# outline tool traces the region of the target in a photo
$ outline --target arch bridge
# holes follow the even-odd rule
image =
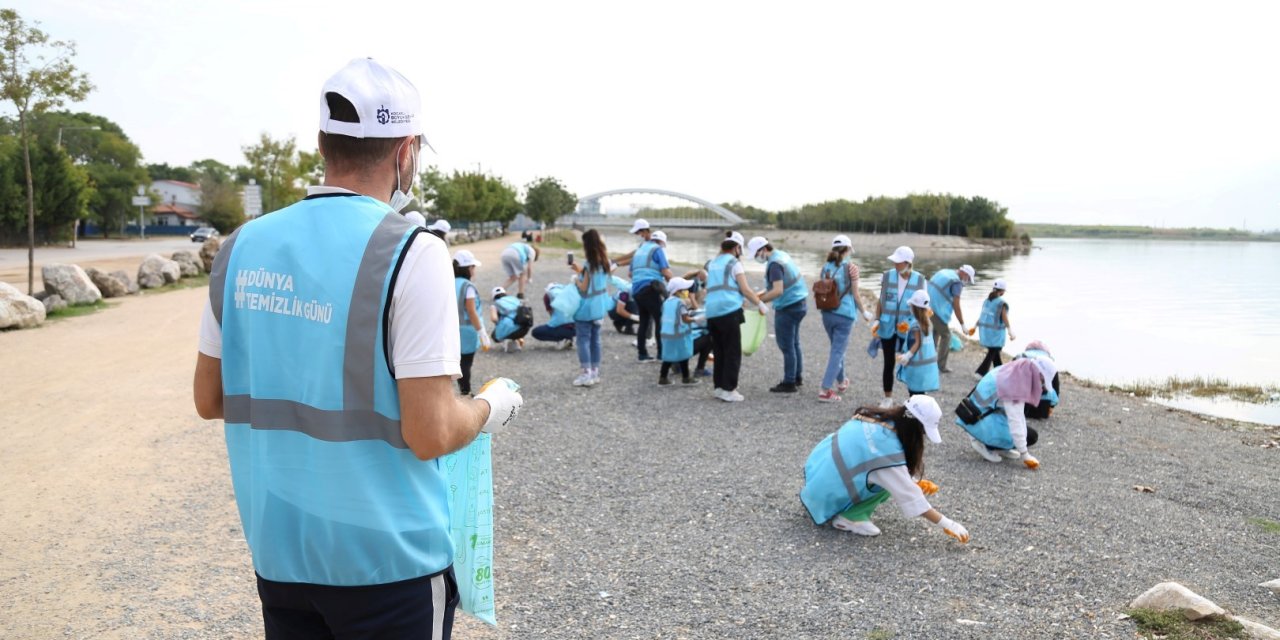
[[[725,207],[698,197],[668,190],[647,188],[622,188],[596,193],[580,198],[575,212],[559,219],[556,224],[578,228],[599,227],[630,227],[636,218],[643,217],[655,228],[728,228],[744,224],[745,220]],[[705,215],[686,217],[652,217],[644,215],[643,211],[631,214],[603,214],[600,201],[604,197],[628,194],[655,194],[679,199],[697,205]]]

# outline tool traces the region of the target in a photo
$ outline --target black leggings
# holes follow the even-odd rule
[[[883,366],[882,379],[883,389],[885,393],[891,393],[894,385],[898,341],[898,337],[895,333],[890,339],[881,339],[881,349],[884,362]]]
[[[649,358],[647,341],[651,334],[650,327],[652,327],[652,334],[656,339],[661,331],[659,327],[662,314],[663,297],[654,286],[645,286],[634,296],[634,300],[637,305],[639,318],[637,333],[637,346],[638,358]],[[656,345],[657,357],[661,359],[662,347],[661,341],[659,338]]]
[[[712,351],[712,341],[710,335],[704,335],[694,340],[694,351],[698,356],[696,366],[696,370],[700,371],[706,368],[707,362]]]
[[[986,356],[977,370],[978,375],[984,375],[989,371],[992,366],[1002,366],[1001,351],[1001,347],[988,347]]]
[[[688,360],[677,362],[662,362],[660,374],[660,378],[666,378],[673,367],[681,373],[682,377],[686,379],[690,377]]]
[[[459,392],[464,395],[471,395],[471,371],[475,353],[461,354],[460,362],[461,376],[458,380]]]

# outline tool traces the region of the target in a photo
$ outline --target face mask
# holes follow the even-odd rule
[[[395,211],[399,213],[404,211],[415,199],[406,191],[402,191],[401,186],[401,175],[399,159],[399,148],[397,149],[396,176],[396,187],[392,194],[388,205]],[[413,183],[417,181],[417,159],[416,154],[412,154],[413,177],[411,180],[408,191],[412,190]]]
[[[911,271],[911,267],[909,266],[902,269],[898,270],[898,274],[903,277],[905,277],[909,275]]]
[[[754,259],[758,263],[764,264],[768,262],[768,257],[762,256],[764,255],[757,254]]]

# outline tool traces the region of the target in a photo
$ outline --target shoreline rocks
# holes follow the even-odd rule
[[[146,289],[155,288],[176,282],[181,278],[181,269],[178,263],[157,254],[149,254],[138,268],[137,280],[140,287]]]
[[[103,294],[90,278],[88,274],[79,265],[53,264],[47,264],[41,268],[41,272],[44,289],[51,295],[58,295],[70,305],[92,304],[103,298]]]
[[[98,287],[104,298],[122,297],[130,293],[127,279],[122,279],[117,275],[125,272],[121,271],[110,273],[104,272],[94,267],[88,267],[85,271],[94,284]]]
[[[29,328],[38,326],[43,323],[46,318],[45,304],[31,296],[27,296],[9,284],[0,281],[0,329],[17,328]]]

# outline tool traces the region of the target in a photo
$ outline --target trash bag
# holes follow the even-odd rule
[[[950,347],[949,347],[951,351],[961,351],[963,348],[963,342],[957,334],[953,333],[952,332],[950,342]]]
[[[572,281],[559,289],[556,295],[552,298],[551,305],[554,311],[563,317],[572,318],[578,311],[582,301],[581,293]]]
[[[870,358],[874,359],[881,348],[881,341],[877,336],[873,335],[867,347],[867,353]]]
[[[481,433],[468,447],[439,458],[448,477],[448,498],[450,510],[450,532],[455,547],[454,568],[460,596],[459,608],[483,622],[496,626],[492,565],[493,553],[493,502],[490,434]]]
[[[745,320],[742,325],[741,334],[742,354],[751,355],[758,350],[767,334],[767,317],[753,310],[746,310],[745,315]]]

